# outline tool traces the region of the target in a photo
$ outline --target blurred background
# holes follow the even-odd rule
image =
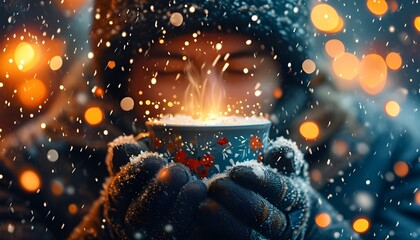
[[[311,6],[311,24],[316,30],[313,40],[317,46],[313,55],[302,63],[302,70],[309,75],[318,75],[320,68],[345,91],[353,92],[370,99],[383,108],[389,118],[401,118],[416,122],[420,120],[418,108],[420,99],[420,64],[418,44],[420,33],[420,5],[418,0],[377,0],[347,1],[332,0],[328,1],[304,1]],[[60,92],[66,90],[61,80],[66,77],[73,65],[94,57],[89,48],[89,28],[93,10],[91,0],[53,0],[49,1],[3,0],[0,9],[0,27],[1,31],[0,46],[0,139],[9,133],[46,112]],[[91,109],[87,104],[84,120],[93,125],[101,121],[101,108]],[[74,81],[86,81],[81,72],[79,76],[74,76]],[[98,94],[98,90],[91,86],[92,94]]]

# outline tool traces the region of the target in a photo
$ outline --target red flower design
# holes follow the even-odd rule
[[[208,172],[205,170],[200,170],[200,172],[199,170],[197,174],[200,178],[201,179],[202,179],[208,176]]]
[[[222,146],[226,144],[230,142],[229,141],[227,138],[223,137],[224,138],[220,138],[217,142],[217,145],[218,143],[221,147]]]
[[[252,138],[251,136],[250,142],[250,146],[253,151],[257,151],[258,149],[262,149],[263,147],[263,143],[259,137],[257,136],[253,136]]]
[[[186,159],[187,155],[186,152],[181,149],[179,150],[175,153],[175,158],[174,156],[175,162],[181,163],[186,165],[187,164],[187,160]]]
[[[259,153],[257,159],[258,162],[261,163],[263,159],[263,157],[262,153]]]
[[[200,161],[195,159],[189,158],[187,161],[186,165],[190,168],[193,172],[198,173],[199,167],[201,166]]]
[[[214,164],[215,157],[210,155],[205,154],[202,160],[201,161],[201,165],[207,170],[209,170]]]

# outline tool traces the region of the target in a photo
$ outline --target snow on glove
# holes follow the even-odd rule
[[[308,193],[309,182],[305,163],[302,155],[290,141],[280,138],[268,145],[264,160],[271,166],[264,166],[256,162],[244,164],[239,164],[230,169],[226,177],[216,179],[210,183],[208,197],[199,207],[199,218],[204,230],[216,238],[233,239],[303,239],[310,213],[310,199]]]
[[[194,220],[199,203],[205,198],[207,191],[206,186],[200,181],[191,176],[190,171],[187,167],[179,164],[168,164],[167,160],[155,153],[145,152],[135,155],[142,150],[132,139],[123,137],[119,142],[114,142],[114,150],[108,151],[113,155],[107,157],[108,170],[111,170],[112,176],[105,190],[104,216],[111,227],[113,237],[117,239],[131,239],[135,238],[154,239],[170,239],[174,238],[183,239],[194,238],[199,233]]]

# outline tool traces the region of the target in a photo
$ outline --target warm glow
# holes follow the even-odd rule
[[[415,200],[416,204],[420,205],[420,191],[417,191],[415,194]]]
[[[317,138],[318,136],[320,131],[318,125],[314,122],[309,121],[307,122],[302,123],[299,129],[301,134],[305,139],[312,140]]]
[[[26,170],[20,174],[20,183],[23,188],[27,191],[33,192],[38,190],[39,189],[41,185],[41,181],[39,176],[35,171],[31,170]]]
[[[305,73],[309,74],[313,73],[316,69],[316,65],[314,61],[310,59],[306,59],[302,64],[302,69],[303,69]]]
[[[331,39],[325,44],[325,48],[326,52],[330,57],[335,58],[339,57],[341,55],[345,52],[345,47],[343,43],[340,40],[336,39]]]
[[[283,95],[283,90],[280,88],[275,88],[273,91],[273,95],[276,99],[280,99]]]
[[[417,16],[414,20],[414,25],[416,29],[416,30],[420,32],[420,16]]]
[[[385,105],[385,111],[387,115],[391,117],[395,117],[399,115],[400,111],[400,105],[395,101],[388,101]]]
[[[334,59],[332,63],[333,70],[336,75],[346,80],[351,80],[355,78],[358,75],[359,71],[359,61],[357,57],[351,53],[345,52],[339,56]]]
[[[18,98],[22,104],[26,107],[33,108],[37,107],[45,101],[47,97],[47,88],[46,86],[41,80],[37,79],[32,79],[21,83],[21,84],[18,89]]]
[[[329,226],[331,222],[331,218],[329,214],[327,213],[321,213],[316,216],[315,221],[318,227],[323,228],[324,228]]]
[[[339,21],[337,26],[333,29],[331,31],[327,31],[327,33],[336,33],[342,30],[344,26],[344,22],[342,18],[340,17],[339,16]]]
[[[107,66],[108,68],[113,69],[117,66],[116,65],[115,61],[108,61]]]
[[[68,208],[68,212],[73,215],[77,213],[78,212],[78,208],[76,204],[73,203],[69,205]]]
[[[51,70],[55,71],[61,68],[63,63],[63,61],[61,57],[59,56],[53,56],[55,57],[51,58],[50,62],[50,66]]]
[[[390,52],[386,57],[386,62],[389,68],[393,70],[397,70],[401,67],[402,63],[402,61],[401,57],[398,53],[394,52]]]
[[[104,118],[102,110],[98,107],[89,107],[85,112],[84,116],[86,121],[91,125],[97,125],[102,122]]]
[[[378,16],[383,16],[381,15],[385,14],[388,9],[388,5],[386,1],[384,0],[368,0],[367,3],[367,8],[374,14]]]
[[[53,2],[61,9],[65,11],[75,12],[80,9],[87,3],[90,1],[88,0],[54,0]]]
[[[408,172],[409,172],[409,168],[407,163],[403,161],[399,161],[395,163],[393,167],[394,172],[398,177],[402,178],[406,176],[407,176]]]
[[[387,66],[384,59],[380,55],[376,54],[370,54],[365,56],[362,60],[360,64],[360,72],[359,76],[360,76],[359,82],[363,90],[372,95],[377,94],[382,91],[385,86],[387,78]]]
[[[353,223],[353,228],[356,232],[360,233],[364,233],[365,232],[369,229],[370,225],[370,222],[365,218],[358,218],[360,219],[356,219]]]
[[[334,30],[336,30],[340,23],[340,18],[337,12],[334,8],[327,4],[319,4],[314,7],[313,8],[311,12],[311,19],[314,26],[318,29],[325,32],[331,32]]]
[[[39,59],[39,56],[37,56],[37,52],[35,48],[30,44],[26,42],[20,42],[15,49],[14,56],[14,61],[17,66],[19,70],[25,72],[33,68],[37,63]]]

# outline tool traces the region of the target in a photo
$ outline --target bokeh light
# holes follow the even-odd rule
[[[386,1],[384,0],[368,0],[366,4],[369,11],[378,16],[381,16],[385,14],[388,9],[388,5]]]
[[[315,221],[318,227],[323,228],[325,228],[329,226],[331,222],[331,218],[329,214],[327,213],[321,213],[316,216]]]
[[[120,105],[121,109],[123,109],[125,111],[129,111],[133,109],[134,107],[134,100],[130,97],[126,97],[121,100]]]
[[[325,32],[332,32],[337,29],[340,23],[340,18],[336,10],[331,6],[327,4],[319,4],[315,6],[314,6],[311,12],[311,20],[314,26],[318,29]]]
[[[20,175],[19,181],[22,188],[26,190],[26,191],[33,192],[37,191],[40,187],[41,185],[41,181],[39,176],[35,171],[31,170],[24,170]]]
[[[333,58],[336,58],[345,53],[345,47],[343,43],[338,39],[330,39],[325,45],[325,50],[328,55]]]
[[[97,125],[101,123],[103,121],[104,117],[103,111],[98,107],[94,106],[96,107],[91,107],[86,110],[84,114],[84,117],[87,123],[91,125]]]
[[[47,87],[44,83],[44,82],[38,79],[31,79],[22,83],[21,83],[18,89],[18,98],[20,101],[25,107],[32,108],[38,107],[41,104],[47,99],[48,95],[47,96],[48,91]]]
[[[273,94],[274,98],[278,99],[282,98],[283,94],[283,90],[280,88],[278,87],[273,90]]]
[[[416,16],[418,17],[415,17],[414,22],[415,29],[420,32],[420,16]]]
[[[392,101],[388,101],[385,105],[385,111],[387,115],[391,117],[395,117],[399,115],[400,111],[400,106],[396,101],[390,100]]]
[[[175,12],[171,14],[170,19],[170,23],[174,26],[178,27],[182,25],[183,21],[183,17],[182,14],[178,13],[179,12]]]
[[[38,54],[37,47],[26,42],[20,42],[15,49],[14,56],[14,61],[17,66],[19,70],[25,72],[31,69],[37,64],[39,60],[39,56]]]
[[[369,228],[370,227],[370,223],[368,219],[364,218],[357,218],[353,223],[353,229],[358,233],[362,233],[366,232]]]
[[[332,63],[332,67],[335,74],[341,78],[345,79],[346,80],[351,80],[355,78],[359,73],[359,61],[357,57],[351,53],[345,52],[334,59]]]
[[[399,161],[395,163],[393,167],[393,170],[396,175],[401,178],[406,177],[409,172],[409,168],[407,163],[403,161]]]
[[[389,52],[391,53],[388,53],[385,60],[388,67],[393,70],[399,70],[402,64],[402,59],[400,55],[398,53],[394,52]]]
[[[316,65],[314,61],[310,59],[306,59],[302,64],[302,69],[303,69],[305,73],[309,74],[313,73],[316,69]]]
[[[69,205],[68,208],[68,212],[72,215],[73,215],[77,214],[78,210],[78,208],[76,204],[74,203],[73,203]]]
[[[363,90],[371,95],[375,95],[381,92],[385,86],[387,78],[387,66],[384,59],[380,55],[376,54],[367,54],[361,61],[360,65],[359,82]]]
[[[414,198],[417,205],[420,205],[420,191],[418,191],[415,193],[415,197]]]
[[[310,121],[306,121],[301,124],[299,129],[300,133],[305,139],[309,140],[313,140],[317,138],[320,132],[318,125],[314,122]]]
[[[53,56],[55,57],[51,58],[50,62],[49,66],[50,64],[50,69],[54,71],[55,71],[61,68],[62,67],[63,61],[61,57],[59,56]]]

